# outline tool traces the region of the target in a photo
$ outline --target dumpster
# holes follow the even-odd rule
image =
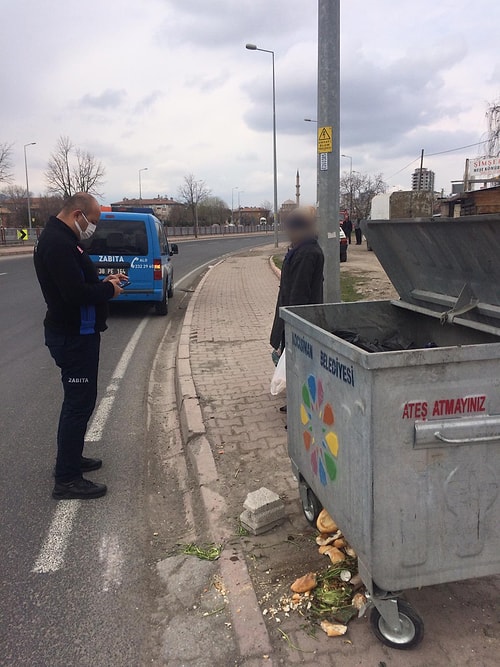
[[[404,649],[417,645],[424,635],[421,617],[399,594],[405,589],[500,573],[500,260],[500,216],[471,217],[464,220],[372,221],[363,223],[365,235],[400,295],[400,300],[330,304],[282,308],[281,314],[286,324],[288,449],[306,518],[313,524],[323,506],[331,514],[358,555],[360,572],[372,602],[371,623],[377,638],[389,646]]]

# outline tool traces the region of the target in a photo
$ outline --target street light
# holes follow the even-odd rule
[[[231,195],[231,223],[234,223],[234,190],[238,190],[238,186],[236,186],[232,188]]]
[[[138,170],[139,180],[139,200],[142,200],[142,187],[141,172],[148,170],[148,168],[143,168]]]
[[[27,160],[27,155],[26,148],[33,145],[36,145],[36,142],[31,142],[24,145],[24,158],[25,166],[26,184],[27,196],[28,218],[29,230],[32,229],[31,210],[30,194],[29,187],[28,171]]]
[[[272,105],[273,111],[273,160],[274,182],[274,246],[278,248],[278,208],[277,163],[277,148],[276,125],[276,97],[275,74],[275,51],[259,48],[254,44],[246,43],[246,49],[254,51],[259,51],[272,54],[272,73],[273,95]]]
[[[350,194],[349,215],[350,219],[352,215],[353,197],[353,188],[352,177],[353,173],[352,164],[353,164],[352,157],[348,155],[342,153],[341,157],[345,158],[350,160]]]
[[[316,123],[317,125],[318,121],[317,120],[309,118],[304,118],[303,120],[306,122]]]
[[[245,192],[240,190],[238,192],[238,225],[241,225],[241,194],[243,194]]]

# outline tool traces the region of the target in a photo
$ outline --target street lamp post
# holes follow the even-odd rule
[[[241,194],[243,194],[245,192],[240,190],[238,192],[238,225],[241,225]]]
[[[236,186],[232,188],[231,195],[231,219],[230,221],[232,225],[234,222],[234,190],[238,190],[238,186]]]
[[[275,51],[259,48],[254,44],[249,43],[245,45],[248,50],[259,51],[272,54],[272,86],[273,98],[272,102],[273,114],[273,161],[274,183],[274,246],[278,248],[278,197],[277,174],[277,143],[276,120],[276,96],[275,73]]]
[[[146,168],[142,168],[138,170],[139,182],[139,200],[142,200],[142,185],[141,172],[148,170],[147,166]]]
[[[27,161],[27,155],[26,148],[33,145],[36,145],[36,142],[31,142],[24,145],[24,154],[25,170],[26,182],[27,200],[28,216],[28,220],[29,230],[33,229],[32,228],[31,209],[30,193],[29,188],[28,168]]]
[[[352,180],[353,172],[352,166],[353,164],[352,157],[348,155],[342,153],[341,157],[345,158],[350,160],[350,178],[349,182],[350,188],[350,197],[349,212],[349,216],[352,222],[352,218],[353,196],[353,184]]]

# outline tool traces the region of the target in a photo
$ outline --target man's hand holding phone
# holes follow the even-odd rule
[[[122,293],[124,287],[130,284],[127,274],[117,273],[119,274],[113,274],[106,277],[103,282],[112,282],[114,289],[114,297],[115,297]]]

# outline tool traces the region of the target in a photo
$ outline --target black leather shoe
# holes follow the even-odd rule
[[[102,459],[87,458],[82,456],[80,464],[81,468],[81,472],[88,472],[100,469],[102,466]],[[56,468],[54,465],[53,472],[53,477],[57,476],[56,475]]]
[[[56,483],[52,493],[53,498],[60,500],[65,499],[89,499],[103,497],[107,491],[107,486],[103,484],[94,483],[84,478],[80,478],[71,482],[63,483]]]
[[[82,456],[81,459],[81,472],[87,472],[97,470],[102,467],[102,460],[95,458],[90,458]]]

